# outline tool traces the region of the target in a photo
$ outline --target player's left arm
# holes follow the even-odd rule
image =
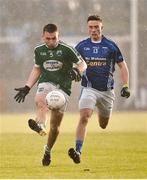
[[[79,71],[81,74],[86,70],[87,66],[86,62],[81,58],[79,62],[77,64],[76,62],[76,67]]]
[[[120,73],[122,81],[123,86],[121,92],[121,96],[124,97],[128,98],[130,96],[129,83],[129,71],[127,65],[125,61],[124,61],[117,63],[119,67],[120,71]]]
[[[69,76],[71,80],[75,80],[75,82],[77,82],[81,80],[83,72],[86,70],[87,66],[86,62],[83,60],[81,61],[80,61],[77,63],[76,64],[69,72]]]
[[[118,64],[120,71],[122,82],[123,85],[128,84],[129,86],[129,73],[127,65],[125,61],[123,61],[119,63]]]
[[[75,48],[73,52],[72,50],[72,54],[71,58],[74,65],[74,66],[69,72],[69,76],[71,80],[75,80],[76,82],[80,81],[83,73],[86,69],[87,68],[87,64],[86,63],[82,57]]]

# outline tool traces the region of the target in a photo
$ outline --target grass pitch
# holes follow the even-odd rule
[[[74,146],[75,130],[77,123],[78,115],[74,114],[65,114],[65,116],[61,126],[61,132],[53,149],[52,156],[52,164],[48,167],[42,167],[41,161],[43,154],[43,147],[47,140],[47,137],[41,137],[30,130],[27,126],[27,120],[30,116],[34,116],[33,114],[17,115],[5,115],[1,116],[0,121],[1,128],[0,131],[0,178],[3,179],[63,179],[112,179],[110,178],[116,179],[123,178],[136,179],[147,178],[147,113],[114,113],[106,130],[101,130],[98,125],[97,120],[97,116],[94,114],[88,125],[87,135],[83,149],[81,164],[74,164],[67,154],[68,149]]]

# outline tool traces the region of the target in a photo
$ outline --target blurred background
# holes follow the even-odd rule
[[[88,14],[98,14],[102,17],[104,26],[104,35],[116,42],[120,48],[129,68],[130,74],[130,79],[131,97],[127,100],[120,97],[121,83],[118,69],[116,66],[115,79],[115,89],[116,97],[114,111],[135,110],[147,110],[147,55],[146,51],[147,43],[147,0],[0,0],[0,113],[25,112],[32,112],[35,110],[34,97],[36,90],[36,85],[26,98],[25,103],[21,104],[16,103],[13,98],[15,94],[14,88],[24,86],[33,65],[34,47],[41,43],[41,35],[43,26],[49,23],[55,23],[59,26],[60,32],[60,39],[73,46],[74,46],[81,40],[87,37],[87,29],[86,22]],[[77,104],[78,106],[78,98],[80,91],[80,83],[73,83],[73,90],[70,103],[69,102],[68,111],[78,111]]]

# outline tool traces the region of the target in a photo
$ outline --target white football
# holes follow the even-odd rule
[[[66,101],[65,97],[63,93],[57,90],[52,90],[54,91],[49,92],[46,97],[46,102],[49,109],[51,110],[55,109],[53,110],[57,110],[61,108],[65,105]]]

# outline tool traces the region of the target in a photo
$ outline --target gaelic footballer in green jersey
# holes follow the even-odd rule
[[[42,39],[45,43],[35,48],[35,64],[33,67],[29,77],[24,87],[14,89],[19,92],[16,94],[15,99],[18,103],[24,102],[26,96],[29,92],[36,82],[38,82],[38,89],[35,98],[35,102],[37,111],[35,120],[31,119],[28,120],[28,124],[31,129],[36,132],[40,135],[43,136],[47,134],[45,127],[47,119],[48,110],[46,102],[46,94],[53,90],[57,90],[61,92],[65,95],[66,101],[66,105],[68,101],[69,96],[71,93],[71,85],[73,80],[80,81],[81,77],[81,73],[85,70],[87,66],[85,62],[75,49],[64,43],[59,40],[59,33],[56,24],[47,24],[43,29]],[[50,121],[50,128],[48,136],[47,144],[45,146],[44,153],[42,161],[42,166],[48,166],[51,161],[51,151],[59,133],[60,125],[63,118],[65,107],[61,109],[57,110],[51,110]],[[75,67],[72,66],[75,64]]]

